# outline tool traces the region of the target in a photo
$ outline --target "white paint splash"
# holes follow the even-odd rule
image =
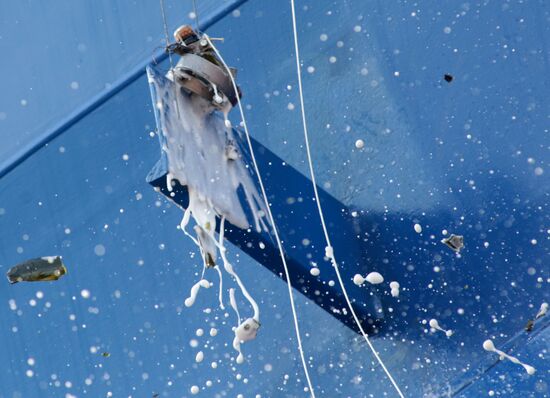
[[[253,181],[250,169],[244,160],[245,152],[233,130],[228,117],[231,106],[228,101],[221,117],[211,103],[198,96],[189,94],[180,87],[172,82],[170,72],[164,77],[148,67],[148,79],[157,98],[157,123],[167,161],[167,189],[172,193],[175,180],[186,187],[189,195],[189,204],[185,211],[179,228],[199,247],[204,266],[201,279],[191,290],[191,296],[184,301],[187,307],[192,306],[201,287],[207,288],[211,286],[204,278],[205,271],[210,268],[215,268],[218,273],[220,283],[218,296],[220,308],[224,309],[222,272],[217,262],[218,250],[226,272],[230,274],[253,309],[253,316],[242,323],[236,305],[234,288],[229,290],[230,301],[238,316],[238,330],[249,321],[253,321],[254,328],[253,339],[259,327],[260,310],[257,304],[245,287],[226,255],[227,250],[224,244],[224,225],[226,219],[237,227],[244,229],[253,228],[258,232],[269,232],[265,204]],[[195,237],[186,230],[191,218],[195,221],[194,229]],[[233,345],[240,348],[240,342],[245,340],[236,336]],[[240,354],[236,361],[241,364],[245,358]],[[220,220],[218,230],[216,223]]]
[[[491,339],[484,340],[483,346],[484,350],[497,353],[501,359],[505,358],[516,364],[521,365],[526,371],[529,375],[533,375],[537,370],[533,367],[523,363],[518,359],[503,352],[497,349]]]
[[[447,337],[451,337],[453,335],[453,331],[449,329],[450,330],[446,330],[442,328],[441,328],[437,320],[435,319],[431,319],[429,322],[429,324],[431,328],[445,333]]]

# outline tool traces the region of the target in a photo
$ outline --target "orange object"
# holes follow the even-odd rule
[[[183,25],[176,29],[176,30],[173,35],[176,41],[178,42],[182,42],[189,37],[193,35],[195,35],[195,33],[192,27],[188,25]]]

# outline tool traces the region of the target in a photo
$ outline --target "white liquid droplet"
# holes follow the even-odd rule
[[[358,286],[362,285],[365,281],[365,280],[362,275],[358,274],[356,274],[353,278],[353,282]]]
[[[378,284],[383,283],[384,279],[382,275],[380,273],[376,272],[371,272],[365,277],[366,281],[372,284]]]

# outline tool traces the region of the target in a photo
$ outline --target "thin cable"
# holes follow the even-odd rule
[[[163,22],[164,30],[165,34],[166,46],[168,46],[170,42],[169,37],[167,22],[164,6],[164,0],[159,0],[160,2],[160,6]],[[172,56],[170,51],[168,51],[168,55],[171,69],[171,72],[173,69],[173,65]]]
[[[259,183],[269,218],[272,225],[285,273],[292,312],[299,353],[301,358],[303,368],[309,389],[312,398],[316,398],[309,374],[302,345],[297,314],[293,297],[292,286],[283,248],[274,219],[269,204],[259,169],[256,161],[254,152],[244,113],[239,94],[233,75],[221,55],[211,41],[209,37],[205,34],[204,36],[224,66],[231,80],[237,99],[241,117],[252,161]]]
[[[196,31],[199,32],[199,21],[198,10],[196,0],[192,0],[193,4],[193,10],[195,22],[196,27]]]
[[[360,331],[372,352],[381,366],[397,392],[401,398],[405,397],[373,346],[367,334],[364,330],[349,299],[345,286],[341,277],[338,264],[335,258],[328,231],[325,221],[321,203],[318,192],[311,154],[309,140],[305,110],[302,83],[297,27],[296,19],[295,4],[294,0],[291,0],[292,21],[293,25],[294,42],[299,93],[303,128],[310,174],[319,215],[325,237],[327,247],[330,248],[330,256],[331,262],[335,270],[339,283],[347,304]]]

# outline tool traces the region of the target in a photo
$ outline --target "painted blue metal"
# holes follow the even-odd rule
[[[16,148],[11,154],[4,154],[3,159],[0,163],[0,179],[49,142],[68,129],[80,120],[88,115],[122,90],[126,88],[137,79],[143,75],[146,67],[151,61],[147,59],[139,62],[136,66],[132,67],[127,70],[113,83],[109,84],[107,88],[94,95],[83,104],[74,110],[67,116],[63,117],[61,121],[52,127],[43,132],[36,133],[27,143],[20,148]],[[201,18],[200,25],[200,30],[205,30],[249,0],[236,0],[220,6],[215,9]],[[151,59],[161,62],[168,58],[164,49],[158,49],[152,54]]]

